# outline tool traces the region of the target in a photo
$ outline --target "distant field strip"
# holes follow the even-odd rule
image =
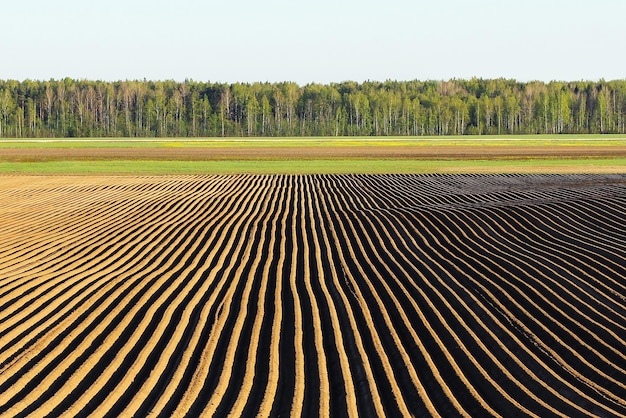
[[[626,416],[626,174],[479,174],[237,175],[123,176],[0,176],[0,416],[301,416]]]
[[[214,145],[202,147],[180,146],[99,147],[82,146],[69,148],[40,147],[36,148],[0,148],[0,162],[26,162],[140,160],[155,161],[278,161],[327,159],[331,160],[352,159],[411,159],[415,160],[496,159],[581,159],[600,158],[611,159],[626,158],[626,145],[549,145],[539,146],[517,145],[489,145],[489,143],[478,145],[405,145],[401,144],[393,145],[384,144],[370,145],[340,143],[336,145],[325,146],[317,145],[294,145],[284,146],[280,143],[259,146],[254,144],[219,146]]]

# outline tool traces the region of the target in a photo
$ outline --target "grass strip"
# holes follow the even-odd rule
[[[416,173],[626,173],[626,158],[614,159],[531,159],[509,160],[402,160],[358,159],[288,160],[269,160],[247,161],[236,160],[214,161],[170,161],[120,160],[24,162],[0,162],[0,174],[71,175],[149,175],[184,174],[305,174]]]
[[[130,148],[219,147],[292,147],[317,146],[324,147],[347,146],[468,146],[476,145],[491,146],[618,146],[626,144],[626,135],[522,135],[518,136],[461,136],[365,137],[270,137],[248,138],[244,137],[210,138],[74,138],[0,139],[0,148],[36,149],[59,148]]]

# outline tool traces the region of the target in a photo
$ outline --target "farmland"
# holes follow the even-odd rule
[[[0,175],[0,414],[4,416],[36,415],[165,416],[285,415],[472,416],[626,416],[626,224],[626,174],[384,174],[81,176]]]
[[[124,174],[137,175],[196,174],[281,174],[464,173],[626,173],[626,141],[622,135],[532,135],[518,138],[473,136],[459,137],[350,137],[270,138],[136,139],[120,138],[98,139],[64,139],[0,140],[0,173],[19,174]]]

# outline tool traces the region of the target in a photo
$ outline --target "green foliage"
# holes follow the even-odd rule
[[[591,82],[520,82],[505,79],[430,81],[343,82],[326,85],[312,84],[302,86],[289,82],[275,83],[231,84],[188,81],[127,81],[109,82],[66,79],[62,80],[38,81],[0,81],[0,137],[181,137],[254,136],[365,136],[480,135],[590,133],[626,133],[626,80]]]

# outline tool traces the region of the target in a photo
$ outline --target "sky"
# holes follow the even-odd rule
[[[0,79],[35,80],[71,78],[109,81],[124,80],[186,80],[234,83],[294,81],[299,84],[374,80],[437,80],[502,77],[522,81],[565,81],[626,79],[626,0],[465,0],[318,0],[311,2],[292,0],[245,0],[231,1],[199,0],[28,0],[5,2],[0,13]]]

